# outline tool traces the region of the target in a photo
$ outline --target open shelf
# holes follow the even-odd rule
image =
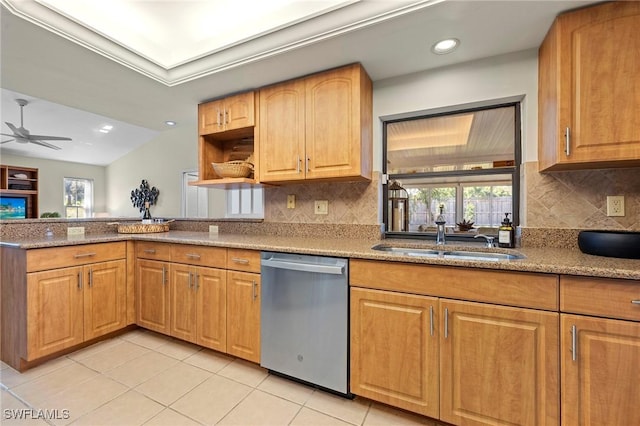
[[[21,167],[17,166],[0,165],[0,196],[21,197],[26,199],[26,218],[38,218],[38,168]]]

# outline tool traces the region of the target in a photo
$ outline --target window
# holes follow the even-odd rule
[[[264,206],[263,189],[260,187],[246,187],[248,188],[228,189],[226,192],[226,213],[225,217],[230,218],[256,218],[260,219],[264,218]]]
[[[93,216],[93,180],[78,178],[64,178],[64,198],[65,218],[88,218]]]
[[[461,238],[472,238],[476,233],[497,234],[497,229],[507,213],[517,226],[518,219],[520,145],[520,106],[518,101],[487,106],[463,108],[452,111],[406,115],[396,118],[383,119],[384,174],[388,177],[383,192],[383,199],[386,207],[383,212],[386,233],[396,236],[427,237],[436,231],[435,221],[442,210],[447,232]]]

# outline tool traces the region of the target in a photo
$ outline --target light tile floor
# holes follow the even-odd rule
[[[142,329],[138,329],[53,360],[21,374],[4,364],[0,365],[1,425],[109,425],[122,426],[145,425],[244,425],[424,425],[439,426],[438,422],[361,398],[350,400],[270,374],[257,365]]]

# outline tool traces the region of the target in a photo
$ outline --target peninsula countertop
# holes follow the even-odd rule
[[[24,249],[33,249],[130,240],[149,241],[210,246],[331,256],[350,258],[462,267],[529,272],[573,275],[640,280],[640,260],[611,258],[584,254],[578,250],[550,248],[487,249],[478,244],[449,243],[444,248],[431,242],[400,239],[354,239],[335,237],[321,237],[317,238],[235,234],[211,234],[204,232],[170,231],[161,233],[145,234],[124,234],[110,233],[94,235],[90,234],[80,237],[35,237],[16,240],[6,239],[0,242],[0,246]],[[507,260],[447,259],[439,257],[419,257],[379,251],[371,248],[376,244],[444,250],[489,251],[508,253],[516,252],[524,255],[525,259]]]

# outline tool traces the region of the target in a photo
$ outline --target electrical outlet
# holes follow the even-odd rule
[[[607,216],[614,217],[625,216],[624,203],[624,196],[607,196]]]
[[[294,209],[295,207],[295,195],[291,194],[289,195],[287,195],[287,208],[290,209]]]
[[[314,206],[314,210],[315,214],[320,215],[324,215],[328,214],[328,201],[326,200],[316,200]]]
[[[85,228],[83,227],[68,227],[67,230],[67,236],[84,236],[85,232]]]
[[[218,226],[214,225],[209,225],[209,233],[213,235],[217,235],[218,233]]]

